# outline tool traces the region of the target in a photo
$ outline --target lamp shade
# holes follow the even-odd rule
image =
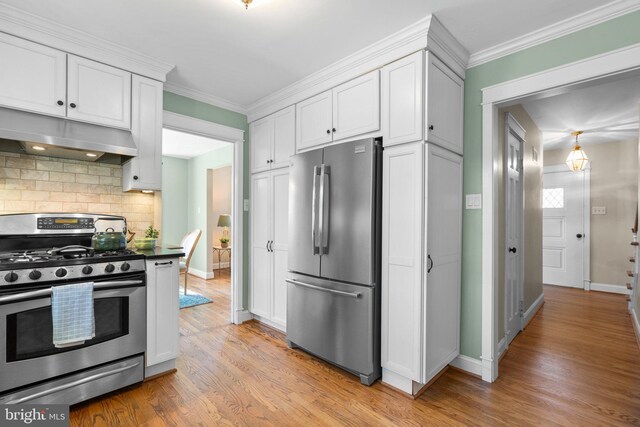
[[[221,214],[223,215],[219,215],[217,226],[220,227],[230,227],[231,225],[231,219],[230,215],[226,214]]]
[[[589,160],[587,156],[580,146],[576,145],[574,149],[570,152],[566,160],[566,163],[570,170],[575,171],[573,172],[581,171],[585,169],[587,165]]]

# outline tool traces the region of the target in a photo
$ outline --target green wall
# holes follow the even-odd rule
[[[245,115],[214,106],[166,91],[164,93],[164,110],[200,119],[243,130],[245,133],[243,168],[244,172],[243,181],[244,198],[249,199],[249,183],[248,128],[247,118]],[[248,232],[248,227],[249,217],[248,212],[244,212],[243,219],[243,290],[244,299],[243,304],[244,308],[248,308],[248,261],[249,257]]]
[[[620,48],[640,42],[640,11],[629,14],[527,49],[467,70],[465,81],[464,158],[464,194],[482,193],[482,127],[481,90],[486,87]],[[482,235],[481,210],[465,210],[463,216],[463,246],[461,344],[461,353],[470,357],[479,358],[481,354],[481,311]]]
[[[191,266],[197,270],[208,272],[207,265],[207,236],[213,231],[208,229],[207,225],[208,201],[208,178],[207,173],[208,169],[214,169],[219,167],[232,165],[234,149],[232,143],[227,146],[193,158],[188,161],[188,230],[201,229],[203,233],[192,257]]]
[[[162,156],[162,226],[161,231],[163,244],[179,244],[182,238],[188,230],[188,216],[184,214],[185,209],[188,205],[188,196],[187,192],[188,184],[188,160]]]

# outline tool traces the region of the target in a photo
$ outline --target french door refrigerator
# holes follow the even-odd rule
[[[358,375],[363,384],[370,385],[380,377],[380,273],[382,146],[381,139],[370,138],[340,144],[303,153],[291,157],[289,185],[289,243],[287,291],[287,338],[290,348],[300,347],[308,352]]]

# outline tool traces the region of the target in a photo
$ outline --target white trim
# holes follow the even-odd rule
[[[600,6],[596,8],[536,30],[521,36],[480,51],[470,54],[468,68],[474,67],[537,45],[550,41],[575,32],[598,24],[640,9],[640,3],[636,0],[619,0]]]
[[[463,355],[459,355],[449,364],[456,368],[477,376],[482,376],[482,361],[468,356]]]
[[[433,52],[460,76],[464,77],[469,53],[432,14],[417,22],[328,66],[249,105],[248,110],[248,122],[252,122],[317,94],[321,93],[347,81],[426,48]]]
[[[176,359],[172,359],[156,364],[149,366],[145,366],[145,378],[153,377],[154,376],[171,370],[176,368]]]
[[[610,75],[618,74],[628,71],[640,69],[640,43],[634,45],[523,77],[482,89],[483,94],[482,119],[482,187],[483,199],[482,222],[482,342],[483,380],[491,382],[498,376],[497,345],[497,298],[498,280],[496,264],[497,256],[497,245],[498,193],[497,189],[498,179],[497,161],[498,133],[497,121],[498,115],[498,104],[545,91],[587,82]]]
[[[526,327],[544,303],[544,295],[542,292],[540,295],[531,305],[525,312],[523,316],[523,328],[527,328]]]
[[[164,110],[163,121],[163,127],[184,132],[200,135],[219,140],[230,142],[234,144],[234,154],[232,168],[232,223],[237,225],[231,228],[231,240],[234,244],[234,249],[237,254],[243,254],[244,197],[243,170],[244,131],[242,130],[170,112]],[[231,321],[236,324],[241,324],[239,314],[243,309],[243,295],[244,291],[243,280],[243,255],[231,257],[231,296],[230,313]]]
[[[413,395],[413,381],[406,377],[393,371],[389,370],[385,368],[382,368],[382,377],[381,381],[386,384],[402,392],[406,393],[411,396]]]
[[[247,114],[247,107],[243,105],[190,87],[167,81],[164,84],[164,90],[177,95],[188,97],[192,99],[206,103],[214,106],[245,115]]]
[[[212,263],[212,268],[214,271],[220,269],[228,269],[230,265],[230,263],[228,262],[221,262],[219,263]]]
[[[117,44],[109,42],[89,34],[46,18],[32,14],[17,8],[0,3],[0,26],[3,32],[70,53],[97,61],[160,81],[164,82],[167,75],[175,66],[165,62]]]
[[[208,280],[214,278],[214,273],[210,271],[208,272],[207,272],[190,267],[189,270],[189,274],[193,275],[202,279]]]
[[[241,324],[248,321],[253,319],[254,318],[252,314],[247,310],[238,310],[236,316],[238,320],[237,324]]]
[[[507,342],[507,338],[506,333],[499,342],[498,345],[498,359],[500,360],[504,353],[507,349],[508,347]]]
[[[591,282],[590,291],[596,291],[612,293],[627,295],[631,295],[631,290],[627,289],[626,286],[614,284],[610,284]]]
[[[640,346],[640,323],[637,312],[635,308],[630,309],[630,313],[634,329],[635,332],[638,345]]]
[[[286,334],[286,327],[281,324],[277,323],[259,315],[252,313],[253,319],[270,327],[280,331]]]

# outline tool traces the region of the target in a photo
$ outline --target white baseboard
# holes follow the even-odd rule
[[[538,311],[542,306],[544,302],[544,295],[542,292],[540,295],[525,312],[523,316],[523,329],[526,327]]]
[[[253,319],[257,320],[259,322],[278,330],[286,334],[286,327],[280,324],[264,318],[258,315],[254,314],[252,314]]]
[[[638,344],[640,347],[640,322],[638,318],[638,315],[635,308],[632,308],[630,311],[632,321]]]
[[[237,320],[238,320],[237,324],[241,324],[254,318],[252,314],[247,310],[239,310],[237,313]]]
[[[206,272],[192,268],[189,268],[189,274],[191,274],[195,276],[206,280],[208,279],[212,279],[214,276],[213,272]]]
[[[176,368],[176,359],[171,359],[160,363],[150,366],[145,367],[145,378],[149,378],[174,369]]]
[[[382,377],[381,381],[386,384],[411,396],[413,395],[413,382],[412,380],[394,372],[386,369],[382,367]]]
[[[230,264],[229,262],[221,262],[220,264],[216,263],[214,263],[212,264],[212,268],[213,270],[220,269],[225,269],[229,268]]]
[[[482,364],[481,360],[477,359],[467,356],[463,355],[459,355],[449,364],[454,367],[469,373],[473,375],[481,377],[482,375]]]
[[[628,295],[632,292],[626,288],[626,286],[612,284],[608,284],[591,282],[590,289],[592,291],[596,291],[614,293]]]
[[[507,348],[507,339],[505,335],[499,342],[498,345],[498,359],[500,359]]]

